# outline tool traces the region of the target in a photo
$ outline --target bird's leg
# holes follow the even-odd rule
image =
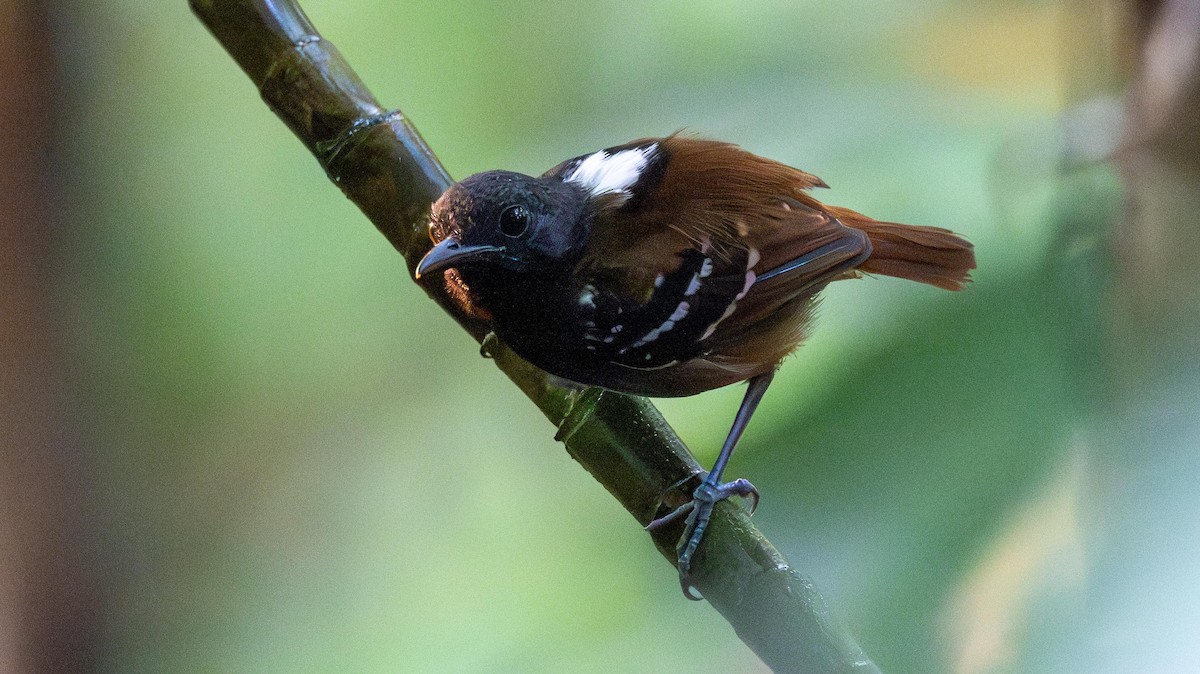
[[[663,517],[653,521],[645,528],[655,530],[686,515],[687,523],[680,545],[678,568],[683,592],[689,599],[698,600],[702,598],[691,591],[690,574],[690,563],[702,539],[716,503],[733,495],[737,495],[751,499],[751,515],[757,507],[759,498],[757,490],[749,481],[740,478],[729,482],[720,482],[724,470],[738,441],[774,376],[774,370],[751,378],[746,392],[731,429],[711,470],[694,492],[692,500]]]

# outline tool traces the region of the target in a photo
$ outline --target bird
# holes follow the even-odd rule
[[[780,364],[809,334],[819,293],[830,282],[875,274],[911,280],[950,290],[962,290],[976,265],[972,243],[950,230],[875,220],[851,210],[822,203],[809,193],[828,186],[816,176],[725,142],[677,133],[667,137],[645,138],[568,159],[537,177],[499,169],[475,174],[449,187],[430,208],[429,232],[432,246],[413,271],[418,282],[441,282],[454,303],[466,314],[489,322],[497,337],[521,357],[567,384],[651,397],[685,397],[744,381],[749,383],[721,451],[687,503],[646,526],[653,531],[686,516],[686,525],[677,550],[680,582],[686,597],[697,600],[690,569],[717,502],[735,494],[748,499],[751,514],[758,505],[759,493],[745,478],[721,482],[726,465]]]

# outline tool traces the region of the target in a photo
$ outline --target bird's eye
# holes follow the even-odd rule
[[[507,208],[500,214],[499,225],[501,233],[510,238],[517,238],[526,232],[530,224],[531,218],[529,212],[525,207],[518,205],[514,205]]]

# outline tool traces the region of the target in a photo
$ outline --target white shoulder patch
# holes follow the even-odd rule
[[[566,174],[565,180],[579,185],[587,190],[592,197],[612,193],[624,193],[628,198],[630,189],[638,180],[642,172],[657,150],[657,143],[623,150],[610,154],[602,150],[588,156]]]

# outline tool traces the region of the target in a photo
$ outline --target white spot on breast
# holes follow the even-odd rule
[[[693,296],[699,289],[701,284],[699,274],[694,274],[685,291],[685,296]]]
[[[657,150],[657,143],[645,146],[626,149],[610,154],[603,150],[589,155],[565,175],[565,180],[581,186],[593,197],[611,193],[624,193],[628,196],[629,189],[636,183],[650,159]]]
[[[585,307],[594,307],[595,293],[592,287],[588,286],[578,295],[578,305]]]
[[[660,273],[655,276],[654,284],[655,288],[660,288],[663,284],[665,279],[664,274]]]
[[[705,258],[702,264],[701,269],[699,273],[699,278],[706,278],[712,273],[713,269],[713,264],[711,259]]]

